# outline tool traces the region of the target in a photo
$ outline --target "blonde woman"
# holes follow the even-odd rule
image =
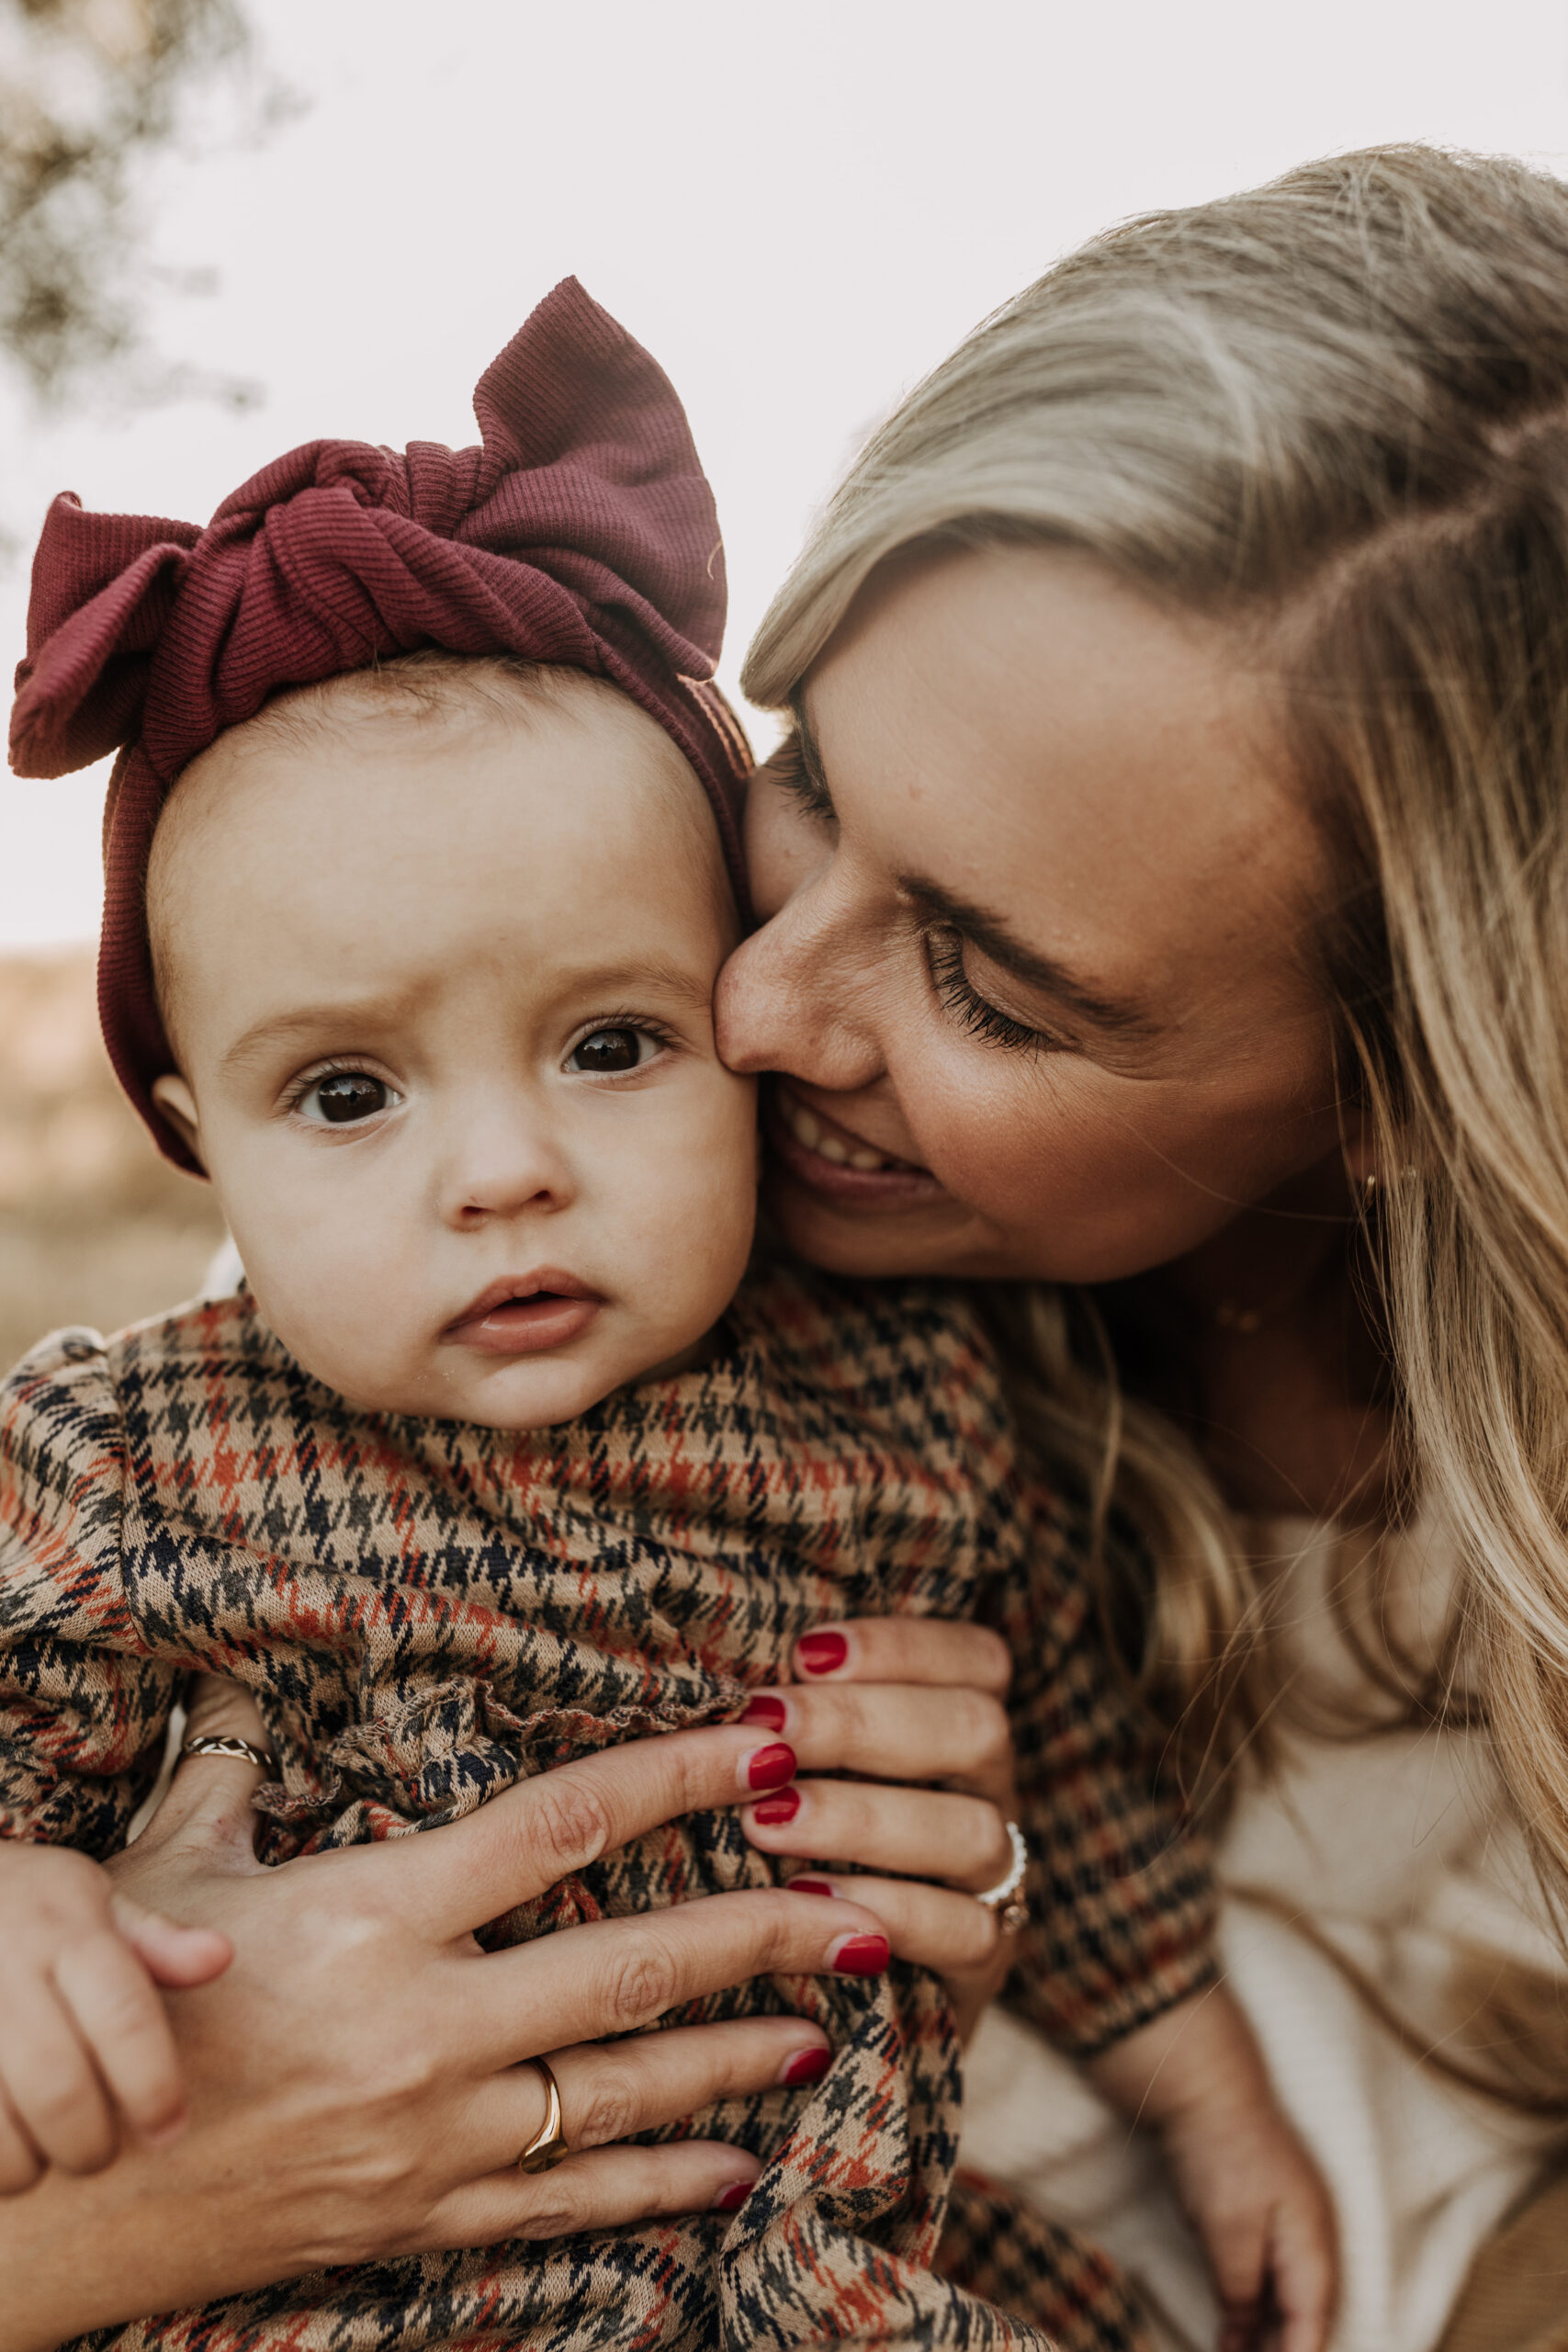
[[[750,655],[748,691],[795,722],[753,789],[750,849],[762,927],[735,956],[722,993],[726,1051],[739,1067],[770,1069],[774,1211],[806,1256],[860,1274],[932,1270],[987,1278],[1018,1348],[1020,1385],[1082,1464],[1086,1524],[1121,1522],[1103,1555],[1147,1560],[1140,1583],[1104,1583],[1105,1626],[1172,1730],[1172,1761],[1212,1803],[1242,1786],[1229,1836],[1276,1851],[1289,1821],[1227,1766],[1302,1686],[1270,1599],[1302,1597],[1296,1565],[1271,1576],[1246,1521],[1288,1514],[1383,1533],[1415,1514],[1446,1529],[1452,1560],[1395,1595],[1385,1544],[1344,1602],[1357,1684],[1308,1694],[1354,1722],[1362,1690],[1428,1724],[1467,1675],[1551,1884],[1568,1868],[1568,1096],[1558,1035],[1568,942],[1562,737],[1568,729],[1568,191],[1519,167],[1399,150],[1313,166],[1250,197],[1134,224],[1074,256],[972,338],[876,435],[826,515]],[[570,1953],[529,1947],[534,1975],[440,2051],[421,2019],[442,1954],[439,1905],[401,1920],[387,1848],[351,1854],[376,1960],[350,2047],[303,2031],[338,1963],[300,1874],[251,1872],[232,1794],[191,1777],[160,1846],[129,1863],[132,1893],[235,1928],[278,1964],[178,2013],[201,2125],[164,2165],[133,2154],[85,2183],[52,2179],[0,2217],[0,2267],[51,2282],[29,2321],[0,2318],[7,2348],[325,2262],[622,2219],[702,2194],[724,2153],[690,2143],[686,2170],[654,2182],[619,2148],[550,2177],[575,2202],[488,2171],[476,2130],[527,2052],[626,2023]],[[790,1825],[747,1824],[759,1846],[899,1871],[941,1844],[915,1815],[942,1798],[846,1781],[879,1741],[885,1776],[1006,1787],[965,1686],[981,1679],[971,1627],[930,1657],[897,1624],[841,1628],[787,1705],[821,1724]],[[1348,2238],[1339,2352],[1427,2352],[1465,2266],[1535,2162],[1540,2132],[1359,2211],[1311,2117]],[[1111,2182],[1094,2129],[1023,2147],[992,2100],[990,2148],[1077,2219],[1104,2220],[1145,2282],[1166,2345],[1215,2341],[1150,2182]],[[660,1985],[672,1998],[763,1966],[809,1965],[810,1928],[695,1905]],[[975,1983],[975,1905],[890,1876],[854,1883],[900,1952]],[[775,2051],[672,2047],[604,2136],[768,2076]],[[725,1758],[662,1770],[654,1743],[602,1759],[622,1826],[711,1798]],[[1414,2077],[1397,2033],[1433,2030],[1391,1993],[1378,1922],[1324,1964]],[[1435,1844],[1402,1779],[1372,1787],[1365,1741],[1350,1756],[1378,1883],[1394,1856]],[[1029,2116],[1072,2124],[1076,2084],[988,2023],[975,2071],[1008,2075]],[[529,1837],[499,1805],[475,1818],[484,1867],[517,1876]],[[1313,2032],[1304,2070],[1363,2096],[1344,2037]],[[1291,2075],[1268,1983],[1243,1984],[1276,2073]],[[1529,1934],[1522,1895],[1493,1888],[1506,1937]],[[1430,2117],[1399,2111],[1390,2139],[1428,2143]],[[1461,1758],[1441,1770],[1494,1827]]]
[[[1568,188],[1515,164],[1395,148],[1312,164],[1254,194],[1125,225],[1071,257],[982,327],[876,432],[828,509],[750,653],[746,691],[791,723],[752,790],[750,846],[762,927],[737,952],[722,988],[723,1050],[739,1068],[770,1071],[774,1214],[806,1257],[856,1274],[937,1272],[1003,1280],[1002,1309],[1047,1369],[1038,1401],[1080,1450],[1088,1498],[1143,1524],[1148,1589],[1105,1592],[1107,1620],[1197,1775],[1247,1790],[1224,1766],[1285,1697],[1382,1730],[1337,1778],[1326,1738],[1286,1732],[1286,1765],[1315,1822],[1241,1796],[1230,1859],[1250,1886],[1255,1952],[1299,1912],[1314,1967],[1374,2009],[1375,2096],[1341,2044],[1364,2028],[1288,1956],[1232,1962],[1315,2151],[1340,2185],[1348,2300],[1337,2344],[1363,2352],[1419,2352],[1435,2341],[1469,2255],[1523,2183],[1561,2112],[1548,2091],[1491,2102],[1459,2045],[1479,1953],[1492,1990],[1546,1955],[1460,1703],[1472,1699],[1551,1897],[1568,1874]],[[1385,1538],[1334,1581],[1345,1638],[1332,1638],[1322,1548],[1256,1525],[1286,1515]],[[1434,2120],[1400,2037],[1441,2044],[1452,2083]],[[1019,2152],[1018,2045],[1009,2044],[1013,2172],[1049,2180],[1063,2143]],[[1126,2229],[1168,2292],[1169,2341],[1205,2324],[1179,2278]],[[1122,1378],[1185,1422],[1185,1444],[1096,1368],[1108,1332]],[[1096,2191],[1071,2216],[1114,2218],[1115,2197]]]

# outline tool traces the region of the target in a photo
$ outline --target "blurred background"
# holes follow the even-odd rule
[[[89,505],[204,520],[222,496],[278,450],[326,433],[387,442],[472,439],[470,386],[538,297],[571,271],[656,354],[682,391],[721,505],[733,601],[725,684],[816,505],[862,435],[969,326],[1090,232],[1140,209],[1190,202],[1264,178],[1314,153],[1404,137],[1514,153],[1568,170],[1568,8],[1553,0],[1314,0],[1311,8],[1250,0],[0,0],[0,634],[8,665],[23,649],[29,548],[49,498],[70,487]],[[188,1293],[221,1235],[203,1188],[163,1167],[115,1091],[97,1046],[91,977],[102,772],[52,783],[0,783],[0,1363],[66,1320],[111,1328]]]

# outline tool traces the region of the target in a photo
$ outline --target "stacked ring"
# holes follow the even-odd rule
[[[181,1757],[220,1757],[244,1760],[274,1778],[278,1777],[278,1763],[276,1756],[237,1736],[194,1736],[186,1739],[178,1751]]]
[[[1030,1860],[1027,1843],[1017,1823],[1010,1820],[1006,1825],[1011,1857],[1009,1871],[996,1885],[975,1897],[982,1905],[998,1915],[998,1926],[1003,1933],[1015,1933],[1029,1922],[1029,1908],[1021,1893]]]

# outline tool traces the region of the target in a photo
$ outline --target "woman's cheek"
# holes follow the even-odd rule
[[[1121,1278],[1190,1245],[1228,1213],[1181,1171],[1180,1136],[1151,1131],[1146,1105],[1117,1099],[1134,1091],[1079,1057],[1062,1057],[1004,1069],[928,1096],[932,1116],[919,1137],[925,1165],[995,1236],[1001,1253],[989,1272],[1055,1281],[1089,1282]]]
[[[923,1024],[911,1053],[890,1059],[889,1075],[912,1142],[909,1156],[931,1171],[952,1195],[1002,1224],[1036,1215],[1043,1189],[1076,1189],[1081,1162],[1092,1172],[1110,1153],[1097,1148],[1094,1125],[1072,1101],[1072,1086],[1045,1075],[1040,1063],[970,1042],[956,1052],[948,1038]]]

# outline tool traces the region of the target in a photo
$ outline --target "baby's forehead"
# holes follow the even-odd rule
[[[456,899],[471,899],[475,922],[494,921],[502,876],[540,948],[614,924],[638,935],[713,933],[715,915],[729,938],[736,920],[716,823],[699,782],[666,730],[611,684],[579,672],[512,662],[419,656],[282,696],[220,739],[179,780],[158,827],[148,874],[148,917],[162,1001],[197,953],[224,951],[197,897],[210,889],[235,901],[236,920],[271,912],[282,930],[326,946],[376,932],[377,898],[400,904],[416,931],[445,932]]]

